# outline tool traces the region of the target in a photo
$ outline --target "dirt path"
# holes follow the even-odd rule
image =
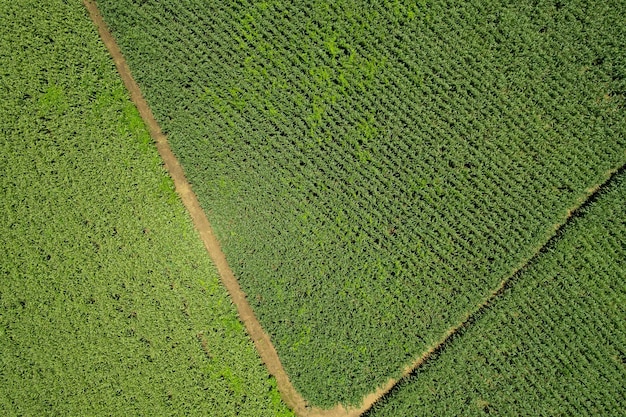
[[[93,0],[82,0],[103,41],[114,61],[118,71],[154,141],[167,170],[174,181],[175,187],[191,217],[210,256],[217,268],[221,279],[238,311],[239,316],[245,326],[270,374],[276,378],[278,389],[284,402],[300,417],[358,417],[370,409],[374,403],[390,393],[397,383],[425,364],[435,354],[443,350],[448,343],[465,328],[475,322],[485,309],[512,284],[526,266],[544,251],[546,246],[559,236],[560,231],[581,208],[595,199],[599,191],[615,174],[618,170],[611,170],[605,174],[605,181],[587,190],[587,197],[579,200],[575,206],[568,210],[561,223],[554,226],[555,233],[545,244],[538,248],[533,256],[521,263],[519,267],[494,290],[472,311],[467,314],[462,322],[448,329],[439,342],[432,346],[411,364],[404,369],[401,378],[388,380],[386,384],[363,398],[361,407],[345,409],[341,404],[331,409],[322,409],[309,406],[304,399],[294,388],[285,371],[268,334],[264,331],[255,315],[229,266],[207,218],[178,161],[172,152],[166,137],[161,130],[131,73],[129,68],[115,40],[110,32]]]
[[[208,220],[188,182],[181,166],[172,152],[165,136],[162,132],[131,73],[129,68],[116,42],[107,27],[95,3],[89,0],[83,2],[103,41],[114,61],[118,71],[131,97],[156,144],[159,153],[164,162],[166,168],[173,180],[177,191],[190,215],[210,256],[217,268],[221,279],[237,308],[239,315],[270,373],[276,378],[278,387],[285,403],[299,414],[304,416],[307,409],[304,400],[295,390],[289,380],[268,335],[264,331],[254,314],[245,296],[227,263],[226,259],[214,234]]]

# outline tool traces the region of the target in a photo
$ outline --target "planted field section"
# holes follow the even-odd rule
[[[399,416],[517,415],[550,416],[623,415],[626,404],[626,264],[626,177],[623,172],[605,192],[563,231],[558,240],[517,277],[514,284],[480,318],[426,365],[394,389],[391,394],[366,415],[370,417]]]
[[[624,111],[626,72],[625,4],[621,2],[570,2],[428,1],[267,1],[263,2],[99,0],[99,4],[155,114],[162,125],[220,239],[228,259],[263,326],[269,332],[286,369],[297,389],[315,405],[329,407],[338,402],[355,403],[416,359],[537,251],[576,205],[615,168],[626,162],[626,119]]]
[[[1,416],[89,415],[149,415],[290,416],[241,323],[165,171],[155,148],[81,2],[57,0],[42,2],[21,0],[0,3],[0,412]]]

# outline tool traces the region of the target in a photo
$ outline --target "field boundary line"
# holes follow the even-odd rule
[[[101,38],[112,58],[123,82],[149,131],[166,168],[174,183],[175,187],[197,230],[209,255],[216,266],[221,280],[237,309],[239,316],[269,372],[277,380],[277,387],[284,402],[298,414],[304,416],[309,414],[309,409],[304,400],[291,384],[268,334],[264,331],[255,315],[228,264],[210,224],[180,164],[171,149],[167,140],[133,77],[121,51],[104,20],[94,0],[83,0],[84,5]]]
[[[346,409],[340,404],[331,409],[322,409],[310,406],[291,383],[269,336],[263,329],[229,265],[207,217],[189,183],[182,167],[170,147],[166,136],[162,131],[131,72],[129,67],[116,41],[105,22],[94,0],[82,0],[89,16],[96,27],[100,37],[111,56],[118,72],[153,140],[166,169],[173,181],[176,189],[210,257],[216,266],[221,282],[226,288],[248,333],[269,373],[276,379],[277,387],[283,401],[299,417],[358,417],[369,408],[378,398],[391,389],[395,381],[391,380],[382,388],[366,396],[362,407]]]

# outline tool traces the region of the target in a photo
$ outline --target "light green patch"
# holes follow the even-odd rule
[[[49,115],[54,116],[59,116],[67,110],[69,106],[65,93],[62,87],[55,85],[50,85],[38,100],[39,108],[39,116],[45,116]]]

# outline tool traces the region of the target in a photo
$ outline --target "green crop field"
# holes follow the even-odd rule
[[[281,401],[275,386],[246,333],[189,218],[161,164],[159,156],[80,0],[0,1],[0,415],[5,416],[86,416],[93,415],[128,416],[198,415],[213,416],[292,416]]]
[[[483,301],[543,246],[576,206],[615,169],[626,163],[626,36],[626,4],[622,1],[399,1],[312,1],[101,0],[97,1],[147,99],[168,137],[217,233],[230,264],[264,327],[269,334],[296,389],[314,405],[354,404],[419,357]]]
[[[471,416],[487,415],[570,416],[609,416],[624,415],[626,400],[626,266],[626,173],[622,172],[596,201],[589,205],[537,259],[516,278],[514,284],[479,318],[425,366],[394,389],[389,396],[368,413],[367,417],[398,416]]]
[[[626,1],[473,0],[293,0],[98,0],[98,4],[211,222],[231,266],[297,391],[313,406],[354,405],[442,341],[445,335],[470,317],[414,371],[379,400],[365,416],[468,415],[616,415],[626,408],[626,73]],[[180,200],[145,127],[80,0],[18,1],[0,3],[0,415],[146,415],[291,416],[244,328]]]

